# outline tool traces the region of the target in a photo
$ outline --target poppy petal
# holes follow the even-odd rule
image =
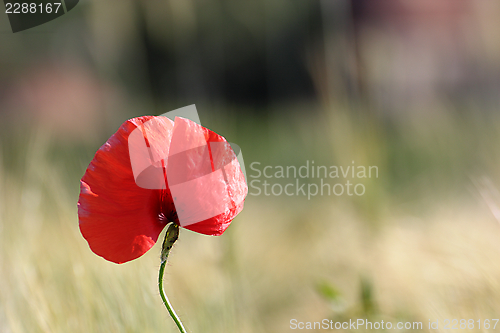
[[[238,161],[231,147],[223,137],[190,120],[176,116],[173,132],[167,169],[167,178],[180,225],[185,228],[202,233],[212,235],[220,235],[226,230],[232,219],[243,209],[243,202],[248,189]]]
[[[183,227],[189,230],[203,234],[214,236],[218,236],[222,235],[229,226],[233,219],[240,213],[243,208],[243,202],[233,208],[219,215],[194,224]]]
[[[162,210],[164,191],[142,188],[137,185],[132,168],[129,150],[128,140],[131,133],[153,117],[141,117],[129,120],[123,124],[117,132],[98,150],[81,181],[81,191],[78,204],[79,226],[92,251],[103,258],[116,263],[123,263],[138,258],[150,249],[155,243],[159,235],[166,224],[158,215]]]

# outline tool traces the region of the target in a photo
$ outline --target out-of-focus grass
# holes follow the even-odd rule
[[[365,181],[367,191],[364,197],[317,197],[309,201],[303,197],[248,197],[243,211],[222,237],[209,237],[182,230],[166,271],[166,291],[176,309],[191,332],[290,332],[290,319],[301,321],[340,320],[360,318],[389,321],[422,321],[426,331],[428,320],[496,318],[500,309],[500,226],[476,194],[469,177],[487,175],[498,185],[496,146],[500,124],[493,116],[466,118],[445,111],[430,122],[417,119],[388,124],[375,118],[354,116],[337,108],[323,112],[277,114],[258,121],[251,117],[206,119],[205,124],[215,130],[245,124],[241,129],[222,134],[241,145],[247,165],[254,161],[275,165],[304,164],[307,159],[326,165],[358,164],[379,166],[380,177]],[[97,147],[61,144],[43,132],[34,130],[30,134],[2,134],[0,182],[0,332],[175,332],[176,328],[163,307],[157,289],[159,244],[138,260],[122,265],[112,264],[93,254],[78,231],[77,207],[79,179]]]

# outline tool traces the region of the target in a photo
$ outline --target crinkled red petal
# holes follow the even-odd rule
[[[243,208],[244,203],[242,202],[233,209],[219,215],[194,224],[189,225],[184,227],[185,228],[198,233],[214,236],[218,236],[222,235],[229,226],[233,219],[240,213]]]
[[[129,120],[98,150],[81,181],[81,191],[78,204],[79,226],[92,251],[103,258],[116,263],[123,263],[138,258],[150,249],[155,243],[166,223],[159,218],[162,208],[164,193],[160,190],[143,189],[136,184],[132,170],[129,154],[128,137],[132,131],[153,117],[141,117]]]
[[[221,136],[198,124],[187,119],[176,117],[170,150],[167,172],[167,177],[180,225],[187,229],[209,235],[221,235],[227,228],[234,217],[242,210],[244,200],[248,189],[241,168],[234,152],[227,141]]]

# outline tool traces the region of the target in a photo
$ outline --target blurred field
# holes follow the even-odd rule
[[[339,112],[320,113],[304,122],[300,115],[289,117],[288,124],[269,120],[270,132],[254,127],[255,133],[283,138],[260,151],[260,156],[266,156],[265,149],[269,149],[269,163],[274,164],[272,151],[287,150],[300,132],[285,134],[291,126],[299,124],[304,131],[323,126],[332,137],[322,137],[305,143],[297,156],[288,157],[298,165],[306,159],[328,160],[363,159],[380,166],[380,177],[367,184],[367,194],[362,197],[318,197],[308,201],[304,198],[248,196],[244,210],[222,237],[209,237],[182,230],[167,267],[166,288],[173,304],[191,332],[289,332],[291,318],[301,321],[339,320],[361,318],[389,321],[422,321],[425,328],[429,320],[496,318],[500,309],[500,227],[489,208],[481,193],[492,199],[497,178],[494,133],[500,125],[493,116],[475,129],[460,127],[460,120],[447,112],[445,122],[434,124],[433,128],[412,125],[404,135],[372,130],[374,122],[355,118]],[[96,147],[92,145],[71,146],[58,143],[44,131],[33,129],[28,134],[3,131],[2,164],[0,176],[0,332],[175,332],[176,328],[163,307],[157,290],[158,244],[142,258],[123,265],[109,263],[93,254],[79,233],[77,216],[78,182]],[[244,149],[256,136],[235,137],[229,132],[227,137],[237,139]],[[256,157],[250,149],[244,152],[247,165]],[[211,126],[225,128],[223,121],[215,122]],[[481,176],[489,176],[489,189],[484,183]],[[350,135],[349,141],[342,141],[343,134]],[[398,171],[407,173],[398,177]]]

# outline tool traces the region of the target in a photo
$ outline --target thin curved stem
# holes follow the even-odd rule
[[[176,324],[178,328],[181,333],[188,333],[171,305],[169,300],[166,295],[163,288],[163,280],[164,272],[170,250],[173,244],[177,240],[178,234],[178,225],[172,223],[169,227],[166,233],[161,255],[161,263],[160,267],[159,272],[158,284],[161,298],[170,315]]]
[[[187,332],[170,303],[169,300],[165,294],[163,290],[163,276],[166,263],[166,261],[161,263],[159,274],[159,286],[160,294],[164,304],[172,318],[176,324],[178,328],[181,333],[185,333]]]

